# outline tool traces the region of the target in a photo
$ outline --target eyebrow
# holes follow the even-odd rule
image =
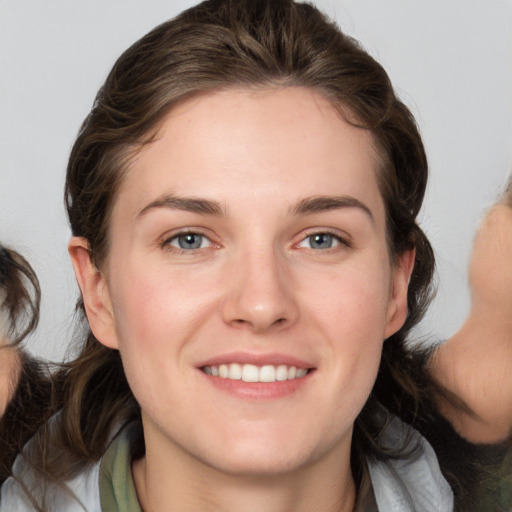
[[[225,212],[219,203],[215,201],[200,198],[188,197],[181,197],[170,194],[166,194],[151,202],[142,209],[136,217],[140,217],[146,214],[150,210],[158,208],[165,208],[175,210],[181,210],[206,215],[214,215],[218,216],[225,215]]]
[[[179,210],[206,215],[225,216],[226,214],[220,203],[208,199],[189,197],[182,197],[170,194],[166,194],[153,201],[147,205],[138,213],[137,217],[144,216],[149,210],[160,208],[165,208],[173,210]],[[374,217],[369,207],[356,198],[349,196],[313,196],[301,200],[290,208],[291,215],[305,215],[338,209],[353,208],[357,208],[366,213],[374,225]]]
[[[304,215],[339,209],[352,208],[356,208],[364,212],[370,219],[373,225],[375,221],[374,217],[369,207],[359,200],[350,196],[315,196],[300,200],[298,203],[291,208],[291,213],[294,215]]]

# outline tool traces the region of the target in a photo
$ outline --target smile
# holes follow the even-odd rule
[[[308,374],[308,369],[285,365],[269,365],[259,366],[251,364],[243,364],[233,363],[231,364],[207,365],[201,368],[204,373],[224,379],[237,380],[254,383],[259,382],[268,383],[299,379],[304,377]]]

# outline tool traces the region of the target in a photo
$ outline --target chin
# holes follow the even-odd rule
[[[232,475],[258,477],[276,477],[292,473],[313,464],[324,457],[329,453],[337,452],[342,443],[337,440],[330,443],[326,442],[325,438],[314,441],[315,437],[311,432],[306,437],[284,436],[255,436],[245,438],[233,436],[223,444],[216,445],[223,446],[222,450],[212,449],[212,446],[202,452],[203,461],[208,465],[226,474]],[[199,448],[196,453],[200,452]]]
[[[272,453],[260,447],[257,454],[252,450],[240,450],[230,453],[228,457],[224,456],[212,458],[209,464],[212,467],[225,474],[242,477],[276,477],[288,474],[298,470],[307,465],[311,462],[310,457],[298,452],[292,453]]]

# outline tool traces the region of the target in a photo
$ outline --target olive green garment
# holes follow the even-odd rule
[[[143,512],[138,501],[133,479],[131,468],[131,463],[132,459],[131,452],[132,442],[136,428],[134,423],[124,427],[111,443],[104,456],[101,463],[99,478],[101,510],[104,512]]]

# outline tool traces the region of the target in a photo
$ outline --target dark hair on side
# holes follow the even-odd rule
[[[412,114],[396,96],[386,72],[355,40],[344,34],[312,5],[285,0],[208,0],[157,27],[133,45],[118,59],[95,100],[92,110],[83,123],[69,159],[65,190],[65,201],[73,235],[87,238],[93,262],[101,269],[109,248],[109,225],[111,212],[126,169],[136,152],[151,140],[169,110],[179,102],[196,94],[228,88],[268,88],[305,87],[322,94],[346,121],[371,132],[381,161],[377,177],[386,208],[388,244],[391,261],[409,249],[415,249],[415,264],[408,295],[408,317],[403,327],[385,342],[377,382],[355,425],[352,458],[355,479],[360,479],[365,456],[384,457],[376,441],[383,426],[377,415],[378,401],[402,418],[406,414],[403,397],[409,397],[408,408],[416,412],[428,390],[423,364],[418,365],[405,346],[406,335],[421,318],[430,300],[434,258],[430,244],[416,221],[426,188],[428,169],[424,147]],[[70,478],[87,463],[101,457],[113,426],[121,419],[140,418],[140,411],[127,383],[119,353],[100,344],[89,330],[79,356],[62,367],[56,376],[58,397],[53,402],[61,411],[50,440],[56,459],[41,461],[41,471],[58,479]]]
[[[15,251],[0,245],[0,308],[6,325],[4,335],[9,341],[9,346],[17,346],[32,332],[36,329],[39,319],[40,302],[41,294],[38,279],[33,269],[25,258]]]
[[[512,208],[512,172],[511,172],[506,185],[502,194],[501,200],[500,202],[510,208]]]
[[[5,325],[1,335],[5,338],[0,350],[11,350],[13,356],[8,359],[12,366],[12,389],[6,391],[11,396],[3,416],[0,411],[0,484],[10,475],[10,469],[16,455],[36,429],[49,417],[44,411],[52,394],[50,375],[44,371],[44,365],[38,363],[22,351],[21,343],[36,329],[39,319],[41,293],[38,279],[33,269],[26,259],[17,252],[0,245],[0,314]]]

